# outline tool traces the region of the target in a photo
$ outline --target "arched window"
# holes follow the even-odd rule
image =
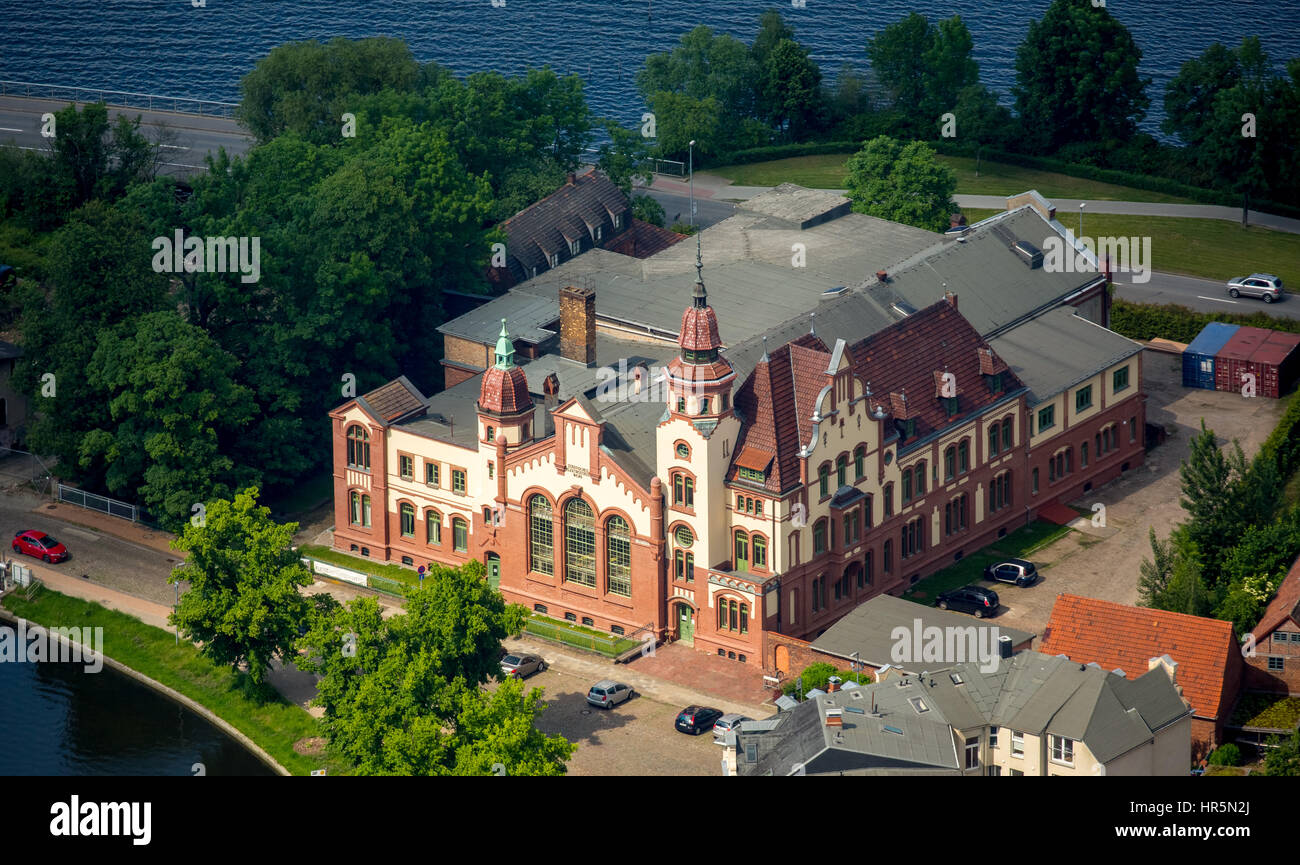
[[[453,517],[452,522],[454,547],[454,551],[463,553],[468,551],[468,524],[462,517]]]
[[[830,467],[828,463],[823,463],[819,469],[819,494],[823,499],[829,495],[829,477]]]
[[[836,459],[836,479],[837,487],[841,487],[847,485],[847,456],[842,454]]]
[[[684,501],[684,506],[687,508],[693,508],[693,504],[694,482],[692,478],[686,477],[684,481],[685,496]]]
[[[910,501],[912,497],[913,477],[912,469],[910,467],[902,471],[901,480],[901,501],[905,504]]]
[[[568,582],[573,582],[595,588],[596,583],[595,552],[595,528],[594,515],[590,506],[582,498],[573,498],[564,507],[565,567],[564,579]]]
[[[361,525],[361,493],[355,490],[350,492],[350,522],[355,525]]]
[[[1012,420],[1009,418],[1002,422],[1002,450],[1009,451],[1013,445],[1013,433]]]
[[[347,466],[370,471],[369,435],[367,430],[357,424],[349,428],[347,435]]]
[[[997,425],[989,427],[988,436],[988,455],[990,458],[998,456],[999,451],[1000,435],[1000,431]]]
[[[956,447],[950,446],[945,449],[944,456],[944,473],[945,481],[949,481],[953,479],[956,473]]]
[[[441,515],[436,511],[431,509],[426,511],[426,523],[427,543],[432,544],[441,545],[441,540],[442,520]]]
[[[767,543],[766,539],[755,534],[752,538],[752,564],[755,569],[766,569],[767,565]]]
[[[693,545],[694,537],[689,527],[680,525],[672,534],[672,539],[675,546],[674,555],[674,578],[690,583],[694,581],[694,564],[693,553],[688,550]]]
[[[371,496],[362,494],[362,525],[367,528],[371,527]]]
[[[738,571],[749,571],[749,541],[748,536],[744,531],[737,530],[734,534],[734,569]]]
[[[960,473],[964,473],[969,470],[969,439],[963,439],[958,445],[958,468]]]
[[[532,572],[553,575],[554,565],[553,513],[551,503],[543,496],[537,493],[529,501],[529,542],[530,546],[529,567]]]
[[[486,441],[491,442],[495,441],[495,428],[492,426],[486,426]]]
[[[415,527],[415,509],[413,505],[408,503],[402,503],[400,506],[400,529],[402,537],[414,537]]]
[[[854,470],[855,480],[860,479],[865,475],[865,455],[866,451],[865,446],[859,445],[854,451]]]
[[[926,493],[926,476],[927,466],[925,461],[919,461],[914,468],[915,496],[920,497]]]
[[[631,593],[630,576],[630,562],[631,554],[629,526],[620,516],[613,516],[606,522],[606,537],[607,589],[609,593],[629,598]]]
[[[814,555],[818,555],[826,552],[826,518],[819,520],[814,524],[813,533]]]

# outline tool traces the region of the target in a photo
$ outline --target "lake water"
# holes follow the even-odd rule
[[[99,673],[87,673],[82,663],[26,663],[0,662],[0,777],[40,775],[59,776],[192,776],[194,763],[203,763],[206,776],[274,774],[271,769],[208,721],[138,682],[105,666]],[[13,629],[7,624],[0,624],[8,639],[13,639]]]
[[[405,38],[418,60],[435,60],[463,74],[491,68],[509,74],[544,64],[585,77],[589,102],[597,112],[630,124],[644,110],[632,78],[647,54],[667,48],[692,27],[700,23],[751,40],[761,10],[779,7],[825,72],[832,74],[844,61],[865,69],[865,39],[913,10],[934,20],[960,13],[970,29],[984,82],[1005,96],[1014,82],[1014,53],[1030,21],[1041,17],[1050,0],[985,0],[964,4],[931,0],[807,0],[802,10],[775,0],[510,0],[502,8],[489,0],[369,0],[363,3],[320,0],[208,0],[202,9],[182,0],[0,0],[4,34],[0,51],[0,78],[232,101],[238,100],[238,79],[276,44],[309,38],[385,35]],[[1129,28],[1143,53],[1141,72],[1152,78],[1150,115],[1143,128],[1155,133],[1162,114],[1163,87],[1181,65],[1217,40],[1235,46],[1246,35],[1259,35],[1279,69],[1286,58],[1300,56],[1300,3],[1295,0],[1109,0],[1106,7]]]

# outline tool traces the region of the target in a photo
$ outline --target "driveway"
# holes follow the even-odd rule
[[[1283,407],[1281,401],[1264,398],[1244,398],[1240,394],[1183,388],[1181,384],[1181,357],[1147,350],[1143,358],[1148,423],[1163,425],[1169,434],[1167,441],[1147,454],[1145,464],[1070,504],[1090,512],[1095,502],[1105,505],[1105,528],[1093,528],[1086,518],[1080,530],[1033,554],[1043,577],[1034,587],[1022,589],[1007,585],[996,586],[1004,609],[993,623],[1043,633],[1058,593],[1064,592],[1134,605],[1139,601],[1137,583],[1141,561],[1152,556],[1147,532],[1153,527],[1161,540],[1187,516],[1181,507],[1179,466],[1189,453],[1191,439],[1199,433],[1201,418],[1230,447],[1230,438],[1237,438],[1250,459],[1278,423]]]

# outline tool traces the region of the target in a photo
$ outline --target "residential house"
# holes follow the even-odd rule
[[[1246,669],[1245,688],[1300,697],[1300,559],[1298,559],[1283,580],[1260,620],[1250,632],[1250,642],[1244,649]]]

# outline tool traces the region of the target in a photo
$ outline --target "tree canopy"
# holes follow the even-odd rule
[[[934,231],[945,231],[956,206],[951,199],[957,182],[951,170],[937,161],[934,151],[921,140],[904,144],[892,138],[881,136],[867,142],[847,163],[846,187],[854,211]]]

